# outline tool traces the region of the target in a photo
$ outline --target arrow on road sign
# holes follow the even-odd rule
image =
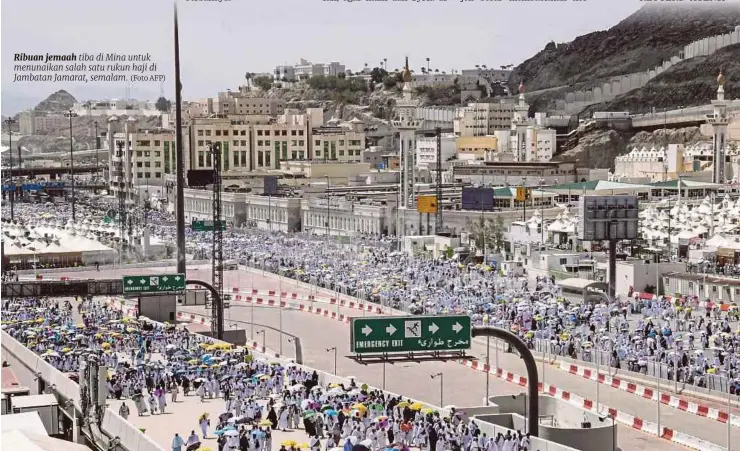
[[[177,275],[175,278],[175,281],[179,281],[180,279],[179,275],[178,277]]]
[[[389,335],[393,335],[397,330],[392,324],[388,326],[387,326],[385,330]]]
[[[168,277],[165,276],[161,279],[165,282],[168,280]]]
[[[453,331],[457,333],[459,333],[463,328],[463,326],[457,322],[452,326]]]
[[[434,323],[433,323],[428,328],[430,333],[434,334],[439,330],[439,326],[438,326]]]
[[[133,283],[133,280],[130,279],[126,282],[130,285]]]
[[[147,281],[144,279],[140,279],[140,284],[142,284],[142,285],[146,283]]]
[[[370,335],[371,332],[372,334],[372,330],[369,326],[365,325],[362,329],[361,331],[366,337]]]

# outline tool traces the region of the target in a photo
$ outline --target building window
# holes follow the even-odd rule
[[[211,130],[207,130],[205,131],[206,135],[207,136],[211,136]]]
[[[156,172],[155,174],[155,178],[161,178],[161,174],[162,176],[161,172]]]
[[[140,158],[140,156],[141,158],[143,154],[142,151],[137,151],[136,154],[136,156]]]
[[[215,130],[215,136],[221,136],[221,130]]]
[[[292,140],[291,142],[291,146],[297,146],[297,140]]]
[[[298,131],[294,130],[291,130],[291,136],[296,136],[297,133],[296,132]]]
[[[237,140],[233,140],[233,146],[237,146],[239,145],[239,141]]]
[[[315,140],[315,144],[316,146],[320,146],[321,145],[321,141],[319,140]]]
[[[262,140],[258,140],[257,145],[259,146],[263,146],[263,142]]]
[[[287,130],[282,130],[282,136],[287,136]]]
[[[160,166],[161,168],[161,163],[160,161],[156,161],[155,163],[155,167],[159,168]]]
[[[339,146],[344,146],[344,140],[339,140]]]
[[[261,130],[257,130],[257,136],[263,136],[263,131]]]
[[[155,151],[154,154],[155,157],[161,157],[161,151]]]
[[[241,143],[240,141],[241,146],[246,146],[246,140],[241,140]]]
[[[203,130],[198,130],[197,132],[197,136],[203,136],[204,132]]]

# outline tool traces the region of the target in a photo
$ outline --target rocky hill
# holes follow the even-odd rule
[[[581,88],[579,84],[612,76],[648,70],[677,54],[686,44],[702,38],[732,31],[740,22],[740,2],[709,2],[705,3],[694,3],[648,4],[610,29],[591,33],[578,37],[570,43],[560,44],[550,43],[541,51],[515,68],[509,81],[510,92],[516,92],[519,82],[523,80],[528,91],[573,84]]]
[[[633,113],[640,113],[649,112],[653,106],[657,109],[687,107],[707,104],[716,97],[718,72],[722,69],[726,77],[725,92],[725,98],[734,99],[740,98],[740,43],[724,48],[709,56],[696,57],[682,62],[670,68],[657,76],[642,88],[627,93],[609,102],[590,106],[585,112],[598,111],[629,111]]]
[[[33,110],[40,113],[64,113],[69,111],[77,101],[74,96],[64,90],[59,90],[49,96],[38,104]]]

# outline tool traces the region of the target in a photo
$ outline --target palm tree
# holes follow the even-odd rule
[[[439,69],[437,69],[433,70],[437,73],[439,73]]]
[[[480,67],[480,65],[476,64],[474,67],[477,69],[481,68]]]
[[[247,82],[247,87],[251,87],[251,81],[253,78],[255,74],[250,72],[246,72],[245,77],[245,78]]]
[[[429,69],[430,59],[428,56],[426,59],[427,65],[427,69]]]
[[[387,71],[387,58],[383,58],[383,69]]]

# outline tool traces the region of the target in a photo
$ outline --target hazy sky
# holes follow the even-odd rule
[[[567,42],[579,35],[612,26],[639,8],[643,4],[638,0],[593,0],[557,2],[468,0],[387,2],[302,0],[179,1],[183,94],[186,99],[213,96],[217,92],[243,84],[245,72],[270,72],[279,64],[293,63],[301,57],[315,62],[340,61],[353,70],[360,70],[366,62],[372,67],[387,57],[389,69],[401,67],[404,56],[409,56],[412,68],[424,65],[426,56],[431,58],[431,67],[443,70],[468,68],[480,63],[495,67],[506,64],[517,64],[543,48],[548,41]],[[167,80],[161,88],[159,82],[131,85],[131,97],[156,99],[162,87],[167,98],[174,93],[172,29],[172,0],[3,0],[1,13],[2,113],[7,114],[31,107],[56,89],[66,89],[79,100],[126,96],[126,84],[119,83],[58,84],[54,83],[13,82],[13,54],[23,52],[30,54],[85,52],[151,53]]]

